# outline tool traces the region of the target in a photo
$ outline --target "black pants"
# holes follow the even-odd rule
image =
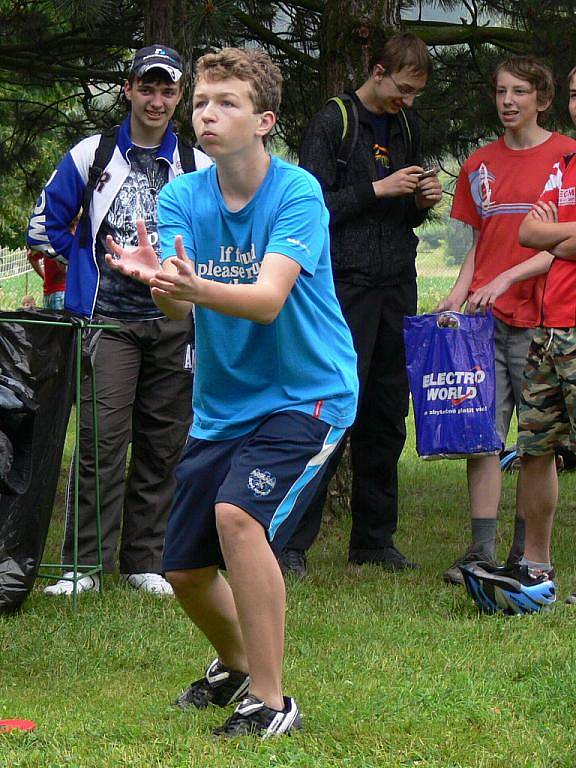
[[[336,281],[336,290],[344,316],[351,330],[358,359],[360,394],[358,414],[350,433],[353,480],[351,496],[352,524],[349,552],[351,558],[368,556],[392,544],[398,518],[398,489],[397,464],[406,439],[405,419],[408,411],[409,395],[402,330],[403,316],[415,314],[417,306],[416,281],[396,286],[364,287]],[[344,449],[344,440],[339,451],[334,455],[324,476],[324,482],[287,546],[294,549],[306,550],[311,546],[319,531],[328,485],[336,471]]]
[[[185,366],[191,355],[187,347],[191,339],[191,320],[171,321],[166,318],[145,321],[127,322],[98,318],[120,326],[118,330],[104,330],[98,342],[95,357],[99,442],[100,492],[104,570],[115,570],[116,547],[121,537],[119,559],[121,573],[160,572],[166,524],[175,488],[175,467],[186,439],[191,417],[191,370]],[[79,525],[79,564],[93,564],[97,557],[93,439],[90,379],[82,382],[80,417]],[[69,495],[62,561],[72,563],[72,518]],[[126,477],[126,464],[129,444],[132,452]]]

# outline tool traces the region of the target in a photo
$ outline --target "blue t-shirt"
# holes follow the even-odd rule
[[[194,391],[194,419],[190,434],[194,437],[210,440],[228,439],[246,434],[272,413],[285,410],[301,410],[337,427],[350,426],[354,419],[357,401],[356,357],[350,333],[335,295],[329,252],[328,215],[318,182],[307,171],[273,157],[266,177],[250,202],[241,211],[229,211],[219,189],[216,166],[176,178],[163,189],[159,197],[158,224],[163,260],[175,254],[174,239],[180,233],[188,256],[195,261],[199,277],[229,283],[255,283],[265,254],[277,252],[296,261],[302,269],[278,317],[268,326],[198,306],[195,311],[196,329],[196,365]]]

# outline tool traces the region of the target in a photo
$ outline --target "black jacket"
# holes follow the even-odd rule
[[[416,208],[413,196],[383,199],[376,198],[371,184],[378,179],[373,156],[373,130],[367,118],[365,109],[354,93],[350,93],[358,106],[359,122],[358,139],[353,153],[345,170],[338,175],[336,162],[341,144],[343,125],[341,112],[337,104],[329,102],[313,117],[306,130],[300,147],[299,164],[314,174],[321,184],[330,216],[331,251],[334,274],[337,279],[360,285],[394,285],[415,279],[416,273],[415,265],[417,238],[412,229],[424,221],[427,213]],[[415,115],[408,109],[403,111],[408,122],[409,130],[402,115],[390,115],[389,148],[392,171],[412,165],[421,164],[420,133]]]

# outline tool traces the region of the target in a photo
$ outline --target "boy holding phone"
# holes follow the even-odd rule
[[[424,222],[428,211],[440,201],[443,192],[435,173],[423,175],[419,120],[413,107],[426,86],[433,65],[425,42],[411,34],[396,34],[371,56],[368,79],[355,90],[344,94],[357,108],[357,140],[344,170],[338,162],[342,143],[343,120],[341,111],[332,99],[312,119],[301,142],[300,165],[313,173],[320,182],[330,214],[331,255],[338,299],[354,340],[360,383],[359,413],[349,435],[353,473],[351,492],[352,527],[347,560],[354,565],[376,564],[384,570],[403,571],[417,567],[394,545],[398,519],[398,463],[406,437],[405,421],[409,402],[402,327],[403,316],[415,314],[417,308],[416,251],[418,240],[413,230]],[[331,462],[322,487],[282,557],[284,571],[305,576],[306,553],[319,531],[329,478],[335,473],[344,444]]]

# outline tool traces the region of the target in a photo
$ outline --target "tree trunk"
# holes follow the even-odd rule
[[[191,39],[188,28],[189,16],[193,6],[199,4],[186,0],[143,0],[142,4],[144,20],[144,45],[151,45],[157,43],[166,45],[175,49],[180,53],[184,63],[184,69],[183,82],[185,93],[177,111],[175,120],[178,131],[188,138],[193,138],[191,117],[192,106],[193,57],[192,52],[195,42]]]
[[[401,0],[327,0],[322,16],[320,50],[320,84],[322,100],[340,92],[346,87],[361,85],[368,75],[368,63],[370,51],[382,44],[390,33],[395,31],[401,26]]]
[[[178,4],[179,6],[179,0],[143,0],[142,4],[144,21],[144,45],[162,44],[176,48],[174,17],[174,13]]]

